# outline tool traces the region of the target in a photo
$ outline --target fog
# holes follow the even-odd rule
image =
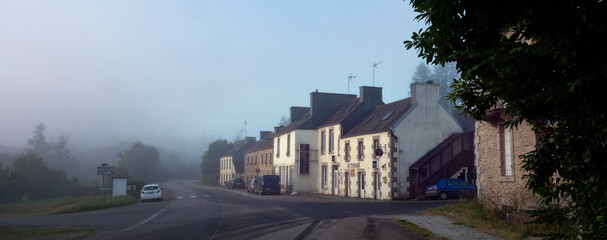
[[[322,92],[358,93],[358,86],[374,84],[383,88],[384,103],[407,97],[411,76],[420,60],[414,50],[406,51],[402,42],[424,26],[413,20],[415,15],[407,2],[397,1],[316,1],[312,2],[272,1],[27,1],[0,1],[0,153],[22,152],[38,124],[44,123],[46,139],[53,142],[61,135],[68,137],[68,147],[77,161],[89,164],[117,161],[116,151],[124,150],[137,141],[174,153],[183,161],[197,167],[208,144],[217,139],[231,140],[245,135],[258,137],[259,131],[271,131],[283,116],[288,116],[289,106],[309,106],[309,93],[317,89]],[[348,87],[348,74],[357,75]],[[376,68],[373,82],[373,62],[381,62]]]

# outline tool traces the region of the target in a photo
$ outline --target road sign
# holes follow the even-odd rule
[[[113,172],[113,167],[109,166],[98,166],[97,169],[97,175],[111,175]]]

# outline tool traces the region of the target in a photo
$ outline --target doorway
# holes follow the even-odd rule
[[[359,196],[360,198],[364,198],[365,192],[365,182],[364,180],[365,174],[361,172],[358,176],[359,177],[358,181],[359,185]]]
[[[374,172],[373,180],[374,190],[374,198],[376,199],[380,199],[379,183],[380,179],[379,174],[378,172]]]
[[[345,175],[345,180],[344,178],[345,186],[345,192],[344,190],[345,197],[349,197],[350,196],[349,191],[350,193],[350,188],[349,184],[350,186],[349,172],[346,172]]]
[[[333,195],[338,195],[338,168],[337,166],[333,166],[333,177],[332,181],[333,187]]]

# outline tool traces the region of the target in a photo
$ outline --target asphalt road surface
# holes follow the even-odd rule
[[[88,239],[396,239],[417,239],[418,237],[397,226],[392,220],[394,216],[408,214],[447,203],[446,201],[383,201],[312,195],[301,196],[283,195],[255,195],[242,190],[231,190],[215,187],[201,187],[190,181],[175,181],[162,184],[163,190],[163,201],[139,203],[129,206],[70,214],[0,219],[0,225],[59,226],[89,226],[97,229],[97,233]]]

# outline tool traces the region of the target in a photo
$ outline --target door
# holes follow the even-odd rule
[[[337,166],[334,166],[333,173],[333,177],[332,181],[333,187],[333,195],[338,195],[338,173]]]
[[[380,199],[379,184],[380,179],[379,177],[379,173],[375,171],[373,179],[374,185],[374,198],[376,199]]]
[[[365,190],[365,184],[364,177],[364,173],[359,173],[359,191],[359,196],[360,198],[364,198]]]
[[[349,184],[350,180],[349,176],[349,172],[346,172],[345,175],[345,180],[344,178],[345,185],[345,189],[344,193],[346,197],[349,197],[350,196],[349,191],[350,193],[350,188]]]

